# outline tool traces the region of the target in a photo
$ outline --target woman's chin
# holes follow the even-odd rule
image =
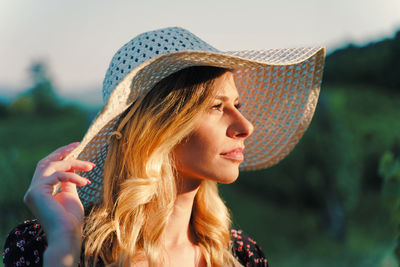
[[[217,180],[216,182],[220,183],[221,184],[229,184],[233,183],[237,180],[237,176],[236,178],[230,179]]]
[[[219,183],[224,184],[230,184],[236,181],[238,177],[239,173],[238,169],[236,170],[231,171],[228,173],[224,173],[223,175],[219,175],[219,176],[213,179],[211,179]]]

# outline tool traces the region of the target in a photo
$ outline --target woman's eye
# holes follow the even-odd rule
[[[243,104],[239,103],[235,105],[235,108],[239,110],[242,106],[242,105]]]
[[[213,104],[212,109],[219,110],[221,109],[222,105],[222,103],[218,104],[214,105]]]
[[[222,103],[218,103],[220,104],[213,105],[212,108],[213,110],[217,110],[221,111],[223,107]],[[234,106],[238,111],[242,106],[242,104],[240,103],[236,104]]]

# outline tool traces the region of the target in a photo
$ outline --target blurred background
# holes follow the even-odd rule
[[[324,45],[328,51],[320,98],[313,121],[303,138],[290,155],[279,164],[266,170],[242,173],[236,183],[219,187],[223,196],[231,210],[235,225],[254,237],[263,249],[271,266],[374,266],[387,267],[398,266],[399,251],[400,159],[400,0],[362,0],[244,1],[154,1],[122,1],[0,0],[0,215],[0,243],[3,244],[8,232],[19,223],[33,217],[24,206],[22,200],[38,161],[57,148],[75,141],[80,141],[92,119],[102,105],[101,94],[102,81],[110,60],[117,49],[136,35],[145,31],[170,26],[182,26],[221,50],[235,50]]]

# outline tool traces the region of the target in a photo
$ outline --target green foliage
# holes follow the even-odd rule
[[[271,201],[282,207],[296,207],[300,209],[311,209],[317,211],[320,215],[320,224],[338,238],[349,237],[347,233],[349,229],[349,217],[365,203],[365,194],[371,192],[379,195],[382,187],[382,181],[377,173],[379,160],[382,154],[396,143],[400,129],[400,96],[380,88],[356,85],[352,86],[326,86],[322,88],[320,101],[313,119],[309,128],[300,142],[288,156],[281,163],[268,169],[260,171],[243,173],[237,183],[245,192],[251,192]]]
[[[338,83],[342,84],[347,83],[353,84],[357,83],[373,85],[396,90],[400,88],[400,59],[400,30],[393,37],[359,47],[350,44],[345,48],[336,50],[326,57],[326,66],[324,72],[324,84],[329,83]]]
[[[397,235],[398,241],[394,252],[399,264],[400,264],[400,157],[395,155],[392,151],[386,151],[382,156],[380,160],[378,172],[383,179],[382,197],[384,202],[390,211],[391,217],[395,224],[398,225],[398,230]]]
[[[1,100],[0,102],[0,119],[8,116],[9,112],[9,108],[7,104],[2,102]]]
[[[325,266],[362,267],[367,266],[398,267],[389,253],[392,249],[392,230],[394,226],[389,222],[387,213],[379,200],[379,196],[374,193],[364,193],[362,202],[347,217],[347,238],[341,242],[332,238],[320,221],[320,215],[318,211],[307,208],[295,208],[291,205],[282,206],[269,200],[265,196],[256,194],[251,191],[244,190],[242,182],[244,177],[240,176],[237,182],[231,185],[224,185],[220,186],[223,196],[232,212],[236,228],[242,229],[255,238],[258,243],[263,249],[271,266],[291,267],[296,266],[318,267]],[[253,177],[252,181],[264,179],[268,177]]]
[[[400,62],[399,64],[400,56],[400,31],[398,31],[395,36],[393,40],[393,42],[391,46],[391,56],[386,65],[384,68],[385,73],[387,73],[384,78],[386,79],[388,85],[392,88],[400,88],[400,81],[399,77],[400,69]]]
[[[3,215],[0,221],[0,243],[4,243],[5,234],[9,232],[12,227],[26,219],[32,218],[32,215],[25,207],[22,200],[25,192],[29,185],[38,161],[60,146],[66,145],[72,142],[80,141],[89,123],[84,110],[75,107],[71,108],[64,108],[63,112],[54,117],[41,117],[29,115],[20,115],[12,114],[4,118],[0,119],[0,210]]]
[[[33,84],[32,88],[31,88],[24,93],[17,97],[10,106],[10,112],[16,114],[20,115],[35,114],[41,116],[53,116],[57,114],[60,110],[61,106],[60,101],[55,93],[44,62],[34,62],[29,69]]]
[[[56,111],[58,110],[59,102],[53,90],[53,88],[49,81],[36,84],[29,93],[31,94],[35,104],[35,112],[39,115],[43,116],[51,114]]]
[[[380,160],[379,165],[378,173],[383,180],[382,195],[384,201],[391,211],[392,216],[395,223],[400,224],[400,158],[395,156],[391,151],[386,151],[382,156]]]
[[[26,115],[35,113],[36,109],[36,104],[34,99],[32,95],[30,94],[25,94],[20,96],[15,100],[11,104],[9,109],[11,113],[18,115]]]
[[[380,161],[378,172],[381,177],[383,177],[385,183],[388,182],[400,182],[400,158],[395,158],[394,153],[390,152],[391,151],[386,151],[383,155]]]

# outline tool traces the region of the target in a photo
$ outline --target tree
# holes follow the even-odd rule
[[[19,96],[11,105],[11,109],[14,113],[23,114],[32,114],[42,116],[48,116],[53,115],[59,111],[60,102],[55,92],[54,91],[52,83],[47,71],[47,68],[45,63],[41,61],[37,61],[32,63],[29,69],[30,74],[33,86],[24,93]]]
[[[30,71],[34,85],[30,90],[35,104],[35,110],[38,115],[48,115],[57,110],[60,103],[55,93],[44,62],[35,62],[30,66]]]

